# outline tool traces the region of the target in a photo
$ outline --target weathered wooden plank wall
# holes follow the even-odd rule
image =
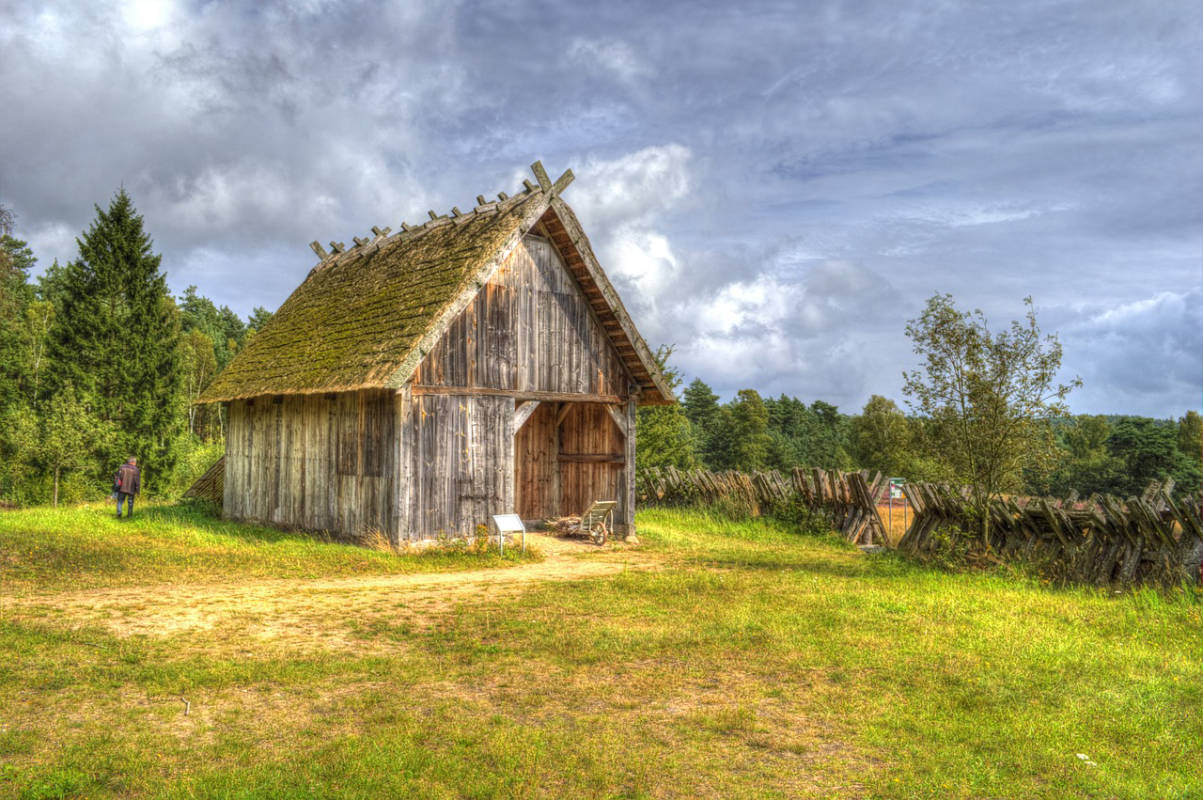
[[[558,404],[545,402],[540,405],[515,435],[515,511],[525,520],[548,519],[559,515],[560,472],[557,460],[559,447],[556,421]]]
[[[531,392],[548,392],[625,397],[631,378],[580,289],[549,241],[529,235],[497,272],[423,360],[413,379],[414,386],[473,387]]]
[[[473,535],[478,524],[489,525],[491,515],[512,509],[514,503],[512,473],[514,439],[511,425],[514,401],[505,397],[478,397],[447,395],[419,395],[412,398],[411,407],[400,430],[402,466],[399,487],[399,538],[419,539]]]
[[[625,500],[622,490],[623,466],[625,462],[624,440],[604,406],[595,404],[573,404],[560,427],[559,434],[560,450],[558,458],[562,476],[561,510],[565,514],[582,514],[594,500],[618,500],[619,505],[615,512],[615,523],[621,523],[624,519]]]
[[[423,360],[410,384],[413,389],[401,442],[401,530],[416,538],[468,533],[492,514],[515,510],[528,521],[582,512],[594,499],[616,499],[621,504],[614,520],[620,529],[628,516],[625,440],[598,399],[625,404],[632,379],[573,276],[566,269],[552,243],[538,236],[527,237]],[[506,445],[470,430],[465,420],[481,419],[492,433],[513,428],[514,397],[523,393],[555,393],[556,402],[544,401]],[[445,443],[468,437],[474,444],[471,456],[449,450]],[[502,494],[495,471],[502,468],[508,490]]]
[[[301,529],[335,531],[351,535],[374,529],[392,533],[395,525],[391,488],[396,474],[394,439],[395,406],[392,391],[367,391],[334,395],[292,396],[233,402],[230,406],[223,513],[233,519],[262,521]]]

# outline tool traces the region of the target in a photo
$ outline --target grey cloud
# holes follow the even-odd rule
[[[1203,127],[1203,9],[1184,4],[984,3],[609,3],[583,7],[530,2],[368,3],[177,3],[163,26],[136,25],[119,3],[0,2],[0,101],[15,111],[0,129],[0,201],[13,207],[43,262],[74,256],[73,238],[121,183],[135,196],[177,291],[189,284],[242,312],[281,301],[313,263],[305,242],[348,238],[516,186],[532,159],[579,174],[567,197],[651,343],[676,342],[682,366],[728,394],[745,385],[858,407],[872,392],[897,396],[898,374],[911,363],[902,327],[933,291],[947,291],[1001,322],[1021,314],[1020,298],[1031,293],[1066,336],[1066,369],[1088,381],[1073,406],[1082,411],[1180,413],[1184,401],[1198,405],[1202,377],[1177,355],[1196,343],[1197,318],[1164,300],[1153,312],[1098,321],[1142,298],[1181,297],[1188,310],[1203,282],[1203,170],[1198,133]],[[1112,354],[1144,351],[1163,365],[1164,381],[1118,367]]]

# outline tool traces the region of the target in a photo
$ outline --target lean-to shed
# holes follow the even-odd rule
[[[573,179],[570,170],[553,183],[537,161],[522,192],[444,215],[394,233],[378,228],[349,248],[332,241],[330,254],[314,242],[321,262],[206,390],[199,401],[227,403],[229,421],[224,462],[223,512],[226,517],[352,535],[378,529],[395,542],[472,534],[494,514],[516,511],[527,521],[580,513],[594,500],[617,500],[616,531],[634,533],[635,406],[675,402],[655,361],[600,266],[574,214],[559,196]]]

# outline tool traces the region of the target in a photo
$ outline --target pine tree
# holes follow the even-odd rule
[[[0,410],[6,409],[20,398],[20,392],[27,370],[23,332],[26,309],[33,298],[33,290],[28,281],[28,272],[36,262],[26,243],[4,233],[0,238]]]
[[[722,415],[717,396],[706,383],[696,377],[683,392],[682,407],[691,427],[694,437],[694,451],[705,466],[710,469],[719,468],[716,452],[715,436],[722,423]]]
[[[246,326],[249,334],[260,330],[270,321],[274,314],[262,306],[257,306],[252,309],[252,314],[248,318]]]
[[[73,385],[80,402],[92,408],[102,424],[111,425],[118,433],[95,451],[94,472],[97,481],[127,456],[137,455],[149,481],[170,471],[175,457],[173,450],[185,417],[180,382],[179,314],[160,268],[161,256],[152,253],[152,243],[130,198],[122,188],[105,211],[96,206],[97,219],[78,241],[80,257],[66,266],[54,285],[61,306],[55,315],[49,343],[49,355],[54,371],[48,383],[55,393]]]
[[[741,389],[729,407],[731,431],[728,468],[746,471],[756,471],[765,469],[768,461],[771,439],[768,433],[768,412],[758,392],[752,389]]]
[[[28,392],[31,374],[30,344],[31,340],[27,318],[34,297],[33,288],[28,281],[28,273],[37,261],[26,243],[9,235],[11,214],[0,205],[0,494],[12,500],[26,496],[30,488],[32,446],[37,439],[36,422],[32,400]]]

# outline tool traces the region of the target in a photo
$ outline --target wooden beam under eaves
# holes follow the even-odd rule
[[[624,410],[620,410],[620,406],[614,405],[606,405],[605,408],[613,422],[623,436],[627,436],[627,424]]]
[[[534,400],[522,402],[515,408],[513,430],[515,434],[523,427],[540,405],[540,401]]]

